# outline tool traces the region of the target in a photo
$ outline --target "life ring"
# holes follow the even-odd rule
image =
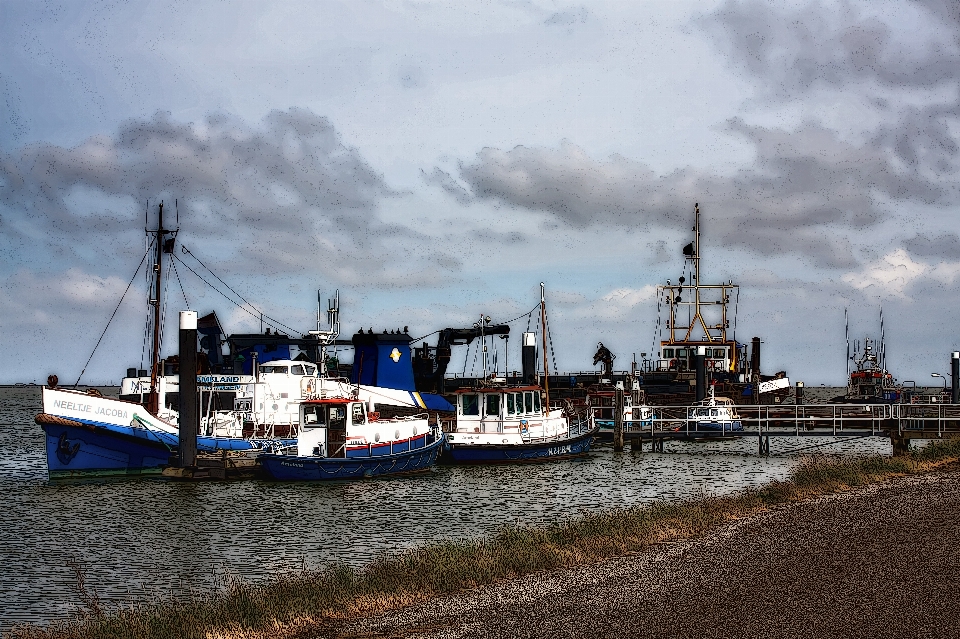
[[[378,412],[368,412],[367,414],[368,422],[373,422],[378,421],[380,417],[380,413]]]
[[[672,359],[669,364],[669,369],[674,369],[678,368],[678,360],[676,359]]]
[[[315,390],[315,385],[313,377],[308,377],[301,380],[302,396],[306,397],[314,394]]]

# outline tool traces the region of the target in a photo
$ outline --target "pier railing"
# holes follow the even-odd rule
[[[623,419],[623,431],[626,436],[670,437],[724,435],[862,436],[867,435],[888,436],[892,433],[906,437],[941,436],[960,433],[960,405],[948,404],[818,404],[784,405],[735,405],[735,416],[728,420],[715,421],[709,430],[698,424],[697,411],[702,411],[704,406],[652,406],[653,416],[645,418]]]
[[[836,436],[874,434],[879,435],[890,428],[893,417],[893,406],[886,404],[871,405],[851,404],[815,404],[811,405],[736,405],[733,417],[713,421],[708,429],[698,422],[697,412],[703,410],[704,406],[653,407],[653,416],[645,419],[624,419],[624,433],[628,435],[668,436],[739,435],[779,434]]]

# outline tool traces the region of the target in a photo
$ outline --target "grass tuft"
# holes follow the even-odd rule
[[[220,591],[123,607],[109,608],[84,586],[82,571],[76,572],[83,612],[75,620],[15,627],[4,636],[15,639],[149,638],[245,639],[308,636],[346,619],[405,606],[437,596],[540,571],[577,565],[641,551],[657,544],[696,537],[732,520],[755,514],[771,507],[880,482],[889,478],[926,472],[960,462],[960,440],[934,443],[905,457],[873,457],[851,460],[810,459],[799,466],[787,480],[726,497],[708,497],[682,502],[663,502],[578,516],[542,526],[511,525],[481,540],[442,541],[379,559],[359,570],[341,564],[279,576],[260,584],[235,579]]]

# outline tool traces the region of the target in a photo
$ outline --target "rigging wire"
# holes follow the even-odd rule
[[[150,319],[151,315],[148,311],[147,320],[144,324],[144,335],[141,354],[141,358],[138,373],[139,377],[139,371],[144,369],[150,330]],[[149,298],[149,292],[152,285],[150,275],[150,270],[149,266],[144,272],[144,278],[145,288],[148,292]],[[147,255],[151,255],[154,240],[150,239],[145,239],[145,251]]]
[[[190,305],[185,294],[185,291],[181,281],[177,270],[175,261],[171,260],[171,264],[172,266],[183,296],[186,308],[189,309]]]
[[[290,333],[298,333],[297,329],[292,328],[273,318],[265,314],[231,287],[192,253],[185,246],[181,245],[181,250],[192,257],[208,272],[244,303],[249,309],[230,298],[216,287],[204,278],[174,254],[172,255],[186,268],[187,268],[205,283],[219,293],[226,299],[249,314],[259,319],[262,323],[264,319],[268,320],[267,324],[277,329],[283,328]]]
[[[258,319],[263,318],[269,320],[267,323],[275,328],[282,328],[295,335],[298,331],[270,317],[259,312],[254,312],[232,299],[198,273],[173,253],[173,258],[195,275],[202,281],[226,299],[245,312]]]
[[[739,292],[739,286],[737,286],[736,289],[735,303],[734,316],[734,327],[733,334],[734,342],[736,342],[736,338],[737,318],[738,314]]]
[[[110,317],[102,333],[76,381],[74,385],[75,389],[78,385],[80,380],[102,340],[117,312],[122,302],[137,276],[149,253],[149,249],[144,255],[139,264],[133,276],[128,284],[117,305]]]
[[[185,246],[181,245],[181,250],[192,257],[205,269],[219,281],[229,290],[246,304],[259,313],[259,310],[225,282],[200,260]]]
[[[162,352],[165,325],[166,323],[168,307],[167,301],[168,297],[170,278],[166,278],[164,284],[161,310],[160,337],[158,347],[158,360],[159,358],[159,353]],[[161,303],[160,295],[158,293],[158,304]],[[163,258],[161,253],[161,255],[161,261]],[[172,259],[170,261],[172,264]]]
[[[556,375],[558,371],[552,339],[552,334],[549,328],[549,319],[546,313],[544,313],[545,324],[544,329],[547,338],[547,342],[549,346],[553,367],[554,372]]]

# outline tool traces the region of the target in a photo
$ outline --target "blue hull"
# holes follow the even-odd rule
[[[347,458],[366,458],[393,455],[427,447],[434,440],[433,436],[426,433],[409,439],[393,443],[389,442],[374,443],[364,447],[348,447],[345,453]]]
[[[444,451],[441,461],[445,463],[476,464],[548,461],[579,456],[588,453],[594,437],[597,435],[597,428],[571,438],[566,439],[517,445],[507,444],[448,444]]]
[[[596,438],[600,441],[613,441],[615,434],[615,428],[613,420],[596,420],[595,423],[598,428]],[[652,419],[645,421],[635,421],[630,424],[629,428],[633,430],[638,428],[645,429],[651,429],[653,425]],[[625,429],[628,428],[625,424]]]
[[[444,441],[442,437],[423,447],[392,454],[338,458],[312,457],[288,455],[264,454],[258,457],[264,472],[272,479],[284,481],[321,481],[359,479],[380,476],[414,473],[427,470],[434,465]]]
[[[722,423],[716,422],[689,422],[687,427],[682,427],[676,430],[676,432],[683,433],[706,433],[713,434],[742,433],[744,429],[741,421],[735,421],[731,423],[729,422]]]
[[[79,426],[46,424],[40,424],[45,433],[48,473],[51,478],[59,478],[122,475],[159,475],[164,467],[168,465],[170,456],[176,449],[179,439],[177,435],[153,432],[146,429],[86,422]],[[248,450],[257,448],[257,443],[241,438],[211,437],[198,437],[198,452],[206,452],[220,450]],[[281,440],[287,444],[292,444],[296,440]]]

